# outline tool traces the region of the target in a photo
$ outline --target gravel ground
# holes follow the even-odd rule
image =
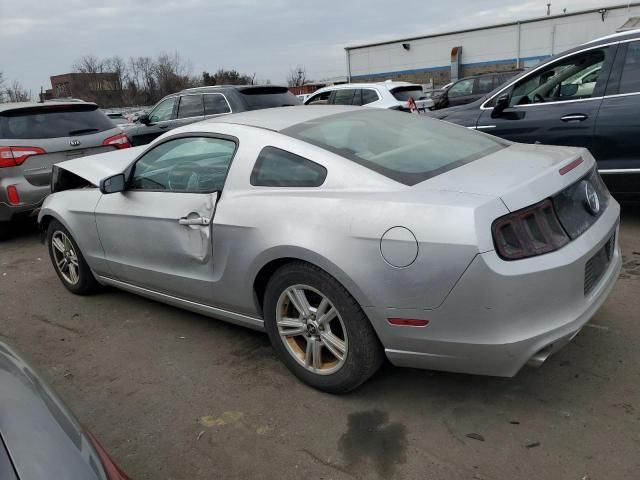
[[[114,290],[79,298],[63,289],[33,228],[25,228],[16,238],[0,244],[0,336],[22,350],[133,479],[388,479],[627,479],[640,478],[640,208],[624,209],[620,240],[626,260],[619,281],[604,306],[575,340],[538,369],[526,368],[511,380],[386,367],[355,393],[344,396],[325,395],[301,385],[274,357],[266,336]]]

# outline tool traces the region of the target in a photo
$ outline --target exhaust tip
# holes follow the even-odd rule
[[[546,360],[549,356],[551,354],[553,345],[552,344],[547,346],[540,350],[529,359],[527,363],[528,366],[536,368],[540,367]]]

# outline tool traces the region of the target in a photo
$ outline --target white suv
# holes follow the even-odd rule
[[[315,92],[305,100],[304,105],[319,105],[323,104],[338,105],[352,105],[408,111],[412,110],[411,98],[415,103],[415,107],[420,111],[425,111],[433,107],[433,101],[424,93],[421,85],[402,82],[385,81],[376,83],[361,83],[336,85],[323,88]]]

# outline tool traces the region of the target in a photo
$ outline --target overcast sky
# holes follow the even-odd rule
[[[0,0],[0,68],[6,81],[17,80],[35,93],[43,86],[50,89],[49,75],[69,72],[74,61],[86,53],[102,57],[117,55],[124,57],[144,55],[155,56],[159,53],[176,51],[190,62],[193,74],[225,68],[256,75],[257,79],[283,83],[291,69],[298,65],[305,65],[308,77],[318,79],[347,74],[344,46],[357,44],[541,16],[545,15],[547,0],[405,0],[401,1],[379,0],[357,1],[249,0]],[[563,8],[574,11],[606,5],[626,3],[620,0],[552,0],[552,13],[561,13]]]

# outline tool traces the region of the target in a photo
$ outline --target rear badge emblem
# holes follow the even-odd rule
[[[584,182],[585,188],[585,202],[588,210],[591,214],[596,215],[600,212],[600,201],[597,193],[593,186],[588,182]]]
[[[80,140],[74,139],[73,139],[69,141],[70,146],[74,146],[75,147],[81,145],[81,144]]]

